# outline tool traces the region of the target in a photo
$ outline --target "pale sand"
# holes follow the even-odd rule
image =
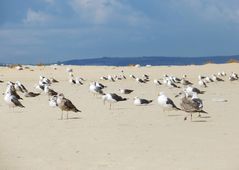
[[[180,100],[173,97],[180,90],[176,89],[171,90],[163,86],[156,88],[152,81],[143,86],[130,79],[115,82],[101,81],[108,86],[105,92],[116,92],[119,87],[136,89],[129,95],[123,95],[131,99],[125,102],[115,104],[112,110],[109,110],[109,105],[104,105],[101,99],[94,96],[88,91],[89,82],[93,80],[99,80],[100,76],[118,74],[123,69],[126,75],[133,74],[140,77],[144,73],[149,74],[151,79],[160,78],[165,74],[170,74],[181,77],[186,73],[190,81],[196,83],[199,75],[210,75],[219,71],[224,71],[228,74],[232,71],[239,73],[239,64],[231,64],[219,65],[209,64],[202,66],[184,66],[139,68],[131,67],[72,67],[75,75],[79,75],[88,80],[83,86],[76,87],[69,84],[65,65],[55,70],[51,67],[33,67],[34,71],[25,70],[21,71],[7,68],[0,68],[0,80],[9,81],[19,80],[30,90],[34,90],[33,86],[38,82],[40,74],[49,77],[54,77],[61,82],[52,86],[56,91],[64,93],[83,113],[69,113],[71,120],[59,120],[61,111],[57,108],[49,108],[48,103],[48,97],[44,94],[35,98],[24,98],[23,104],[26,108],[9,109],[1,98],[0,103],[0,170],[7,170],[160,170],[239,170],[239,82],[229,82],[227,78],[225,83],[210,83],[205,94],[200,96],[204,102],[204,109],[209,113],[208,118],[200,118],[194,117],[195,122],[184,121],[184,112],[179,111],[163,112],[156,100],[158,92],[163,91],[174,100],[178,107]],[[154,100],[150,106],[133,106],[133,96],[141,97]],[[215,98],[223,98],[229,101],[226,103],[211,101]],[[0,85],[1,93],[5,91],[6,83]]]

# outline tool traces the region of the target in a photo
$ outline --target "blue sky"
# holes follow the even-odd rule
[[[26,63],[53,62],[78,58],[89,58],[106,56],[119,57],[150,56],[193,56],[228,55],[239,54],[239,0],[26,0],[22,1],[16,0],[0,0],[0,62],[13,62]]]

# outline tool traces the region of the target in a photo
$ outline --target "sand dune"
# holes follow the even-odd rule
[[[239,81],[231,82],[225,77],[225,82],[217,83],[210,83],[204,94],[199,96],[204,101],[204,108],[209,114],[200,118],[194,117],[193,122],[183,120],[185,113],[180,111],[163,112],[156,100],[159,92],[164,91],[179,107],[180,99],[174,97],[181,89],[170,89],[164,86],[156,87],[151,80],[155,78],[161,78],[165,74],[174,75],[180,77],[184,74],[188,74],[187,79],[193,82],[197,88],[198,75],[210,75],[219,71],[224,71],[228,74],[232,71],[239,73],[239,64],[227,64],[219,65],[210,64],[201,66],[177,66],[143,67],[139,68],[131,67],[120,67],[72,66],[74,75],[87,79],[83,86],[71,85],[68,81],[67,66],[58,66],[55,71],[52,66],[42,67],[31,67],[34,71],[26,69],[20,71],[8,68],[0,68],[0,80],[6,81],[0,84],[1,94],[5,91],[7,81],[15,81],[20,80],[30,91],[34,91],[34,86],[38,81],[40,75],[56,78],[60,82],[52,85],[53,89],[64,94],[83,112],[79,113],[69,113],[70,120],[59,120],[61,112],[58,108],[52,108],[48,106],[48,96],[43,94],[35,98],[24,98],[22,103],[26,108],[9,109],[2,98],[0,102],[0,169],[7,170],[80,170],[156,170],[160,169],[167,170],[214,170],[239,170],[239,159],[239,110],[238,106],[239,88]],[[130,99],[128,101],[116,103],[110,111],[108,104],[104,105],[100,97],[93,96],[88,89],[90,82],[95,80],[101,82],[108,86],[104,91],[119,93],[118,88],[125,88],[134,89],[133,94],[121,95]],[[101,76],[120,74],[123,69],[128,80],[112,82],[99,80]],[[151,81],[142,85],[129,78],[130,73],[140,77],[144,74],[150,75]],[[133,100],[135,96],[154,100],[149,106],[133,106]],[[216,102],[215,99],[225,99],[229,102]]]

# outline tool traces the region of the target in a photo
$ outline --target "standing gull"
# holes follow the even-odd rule
[[[111,110],[111,106],[114,102],[115,103],[122,101],[126,101],[127,99],[128,98],[124,98],[114,93],[110,93],[103,95],[102,98],[105,105],[105,101],[109,102],[110,104],[110,108]]]
[[[16,91],[16,90],[13,83],[11,82],[6,83],[8,84],[7,87],[5,94],[9,92],[10,94],[15,96],[18,100],[23,100],[18,94]]]
[[[57,103],[57,105],[61,110],[62,111],[61,118],[62,121],[63,117],[63,111],[66,111],[67,113],[67,120],[68,118],[68,113],[69,111],[78,112],[82,112],[76,108],[69,99],[66,99],[62,93],[57,96],[57,101],[56,99]]]
[[[9,91],[7,92],[6,93],[4,99],[4,100],[7,104],[9,107],[9,108],[12,107],[10,108],[19,107],[24,108],[24,107],[15,95],[11,94],[11,92]]]
[[[203,104],[202,100],[198,98],[196,93],[193,93],[192,98],[189,97],[187,93],[183,92],[179,95],[181,95],[181,101],[180,105],[182,110],[186,112],[190,113],[191,120],[192,122],[192,113],[197,113],[195,112],[199,113],[199,117],[201,117],[201,113],[208,113],[203,110]],[[183,119],[186,120],[187,120],[187,116]]]

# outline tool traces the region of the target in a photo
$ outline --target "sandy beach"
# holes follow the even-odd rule
[[[76,66],[57,66],[56,70],[51,66],[29,66],[33,71],[29,69],[19,70],[2,67],[0,69],[0,79],[5,82],[0,84],[1,94],[6,90],[6,81],[15,81],[19,80],[31,91],[35,91],[34,86],[39,80],[39,76],[53,77],[59,81],[51,86],[55,91],[64,93],[65,97],[71,100],[82,112],[78,113],[69,112],[69,119],[59,120],[61,113],[60,108],[51,108],[48,104],[48,96],[43,93],[35,98],[26,98],[20,93],[23,98],[22,104],[26,107],[10,109],[3,100],[4,94],[0,102],[0,169],[5,170],[160,170],[239,170],[239,109],[238,105],[239,89],[239,81],[230,82],[227,76],[223,78],[226,82],[211,83],[204,89],[197,86],[198,75],[211,75],[220,71],[225,71],[228,75],[233,71],[239,74],[239,64],[208,64],[200,66],[177,66],[133,67]],[[187,79],[196,84],[194,86],[204,90],[205,94],[198,96],[204,101],[204,108],[209,114],[198,118],[195,113],[193,121],[184,121],[185,111],[176,111],[164,112],[157,102],[157,97],[160,91],[164,91],[166,95],[172,99],[178,107],[181,99],[174,97],[182,89],[170,89],[163,85],[156,87],[152,80],[162,78],[164,74],[174,75],[180,77],[186,74]],[[91,94],[88,89],[90,81],[98,81],[108,86],[103,92],[113,92],[119,94],[118,88],[125,88],[134,89],[133,93],[123,96],[130,99],[114,104],[112,109],[109,109],[109,104],[104,105],[102,99]],[[74,76],[80,76],[86,79],[82,86],[73,85],[68,82],[68,74],[65,70],[69,67],[73,69]],[[98,79],[102,76],[121,74],[123,69],[127,79],[114,82],[104,81]],[[150,81],[145,84],[139,84],[129,78],[130,73],[140,77],[144,74],[150,75]],[[153,100],[152,104],[145,106],[133,106],[133,100],[135,96]],[[224,99],[229,102],[216,102],[215,99]]]

